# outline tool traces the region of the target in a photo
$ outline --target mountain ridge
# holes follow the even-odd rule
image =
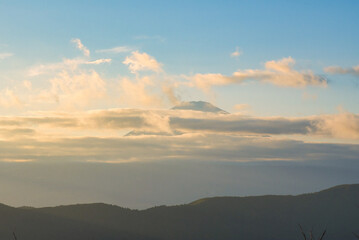
[[[228,112],[224,110],[219,108],[208,102],[202,101],[189,101],[187,102],[182,102],[175,106],[170,109],[175,110],[189,110],[205,112],[218,113],[224,114],[228,114]]]
[[[237,197],[215,197],[199,199],[190,203],[172,206],[159,206],[141,210],[130,209],[103,203],[65,205],[56,207],[34,208],[23,209],[19,208],[0,208],[0,239],[6,239],[4,233],[12,231],[11,226],[15,226],[21,237],[30,234],[32,229],[39,231],[46,231],[26,238],[31,240],[54,239],[53,235],[58,233],[64,239],[72,239],[85,240],[92,234],[97,239],[174,239],[183,240],[218,239],[289,240],[300,238],[299,223],[306,229],[314,227],[319,231],[327,229],[328,233],[325,239],[329,240],[346,239],[351,240],[356,238],[350,233],[359,231],[359,184],[340,185],[317,192],[295,195],[272,195]],[[78,237],[74,238],[68,237],[78,232]],[[45,229],[43,224],[48,225]]]

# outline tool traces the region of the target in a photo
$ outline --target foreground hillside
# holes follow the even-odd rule
[[[317,235],[326,228],[327,232],[325,239],[330,240],[345,239],[350,240],[355,238],[351,232],[359,232],[359,184],[339,186],[316,193],[293,196],[226,197],[221,197],[202,199],[189,204],[178,206],[162,206],[139,211],[121,208],[117,206],[102,204],[86,204],[54,207],[48,208],[14,208],[4,205],[0,205],[0,239],[11,239],[12,230],[15,230],[19,239],[33,240],[52,239],[74,239],[78,240],[87,239],[169,239],[173,240],[180,239],[228,239],[277,240],[301,239],[298,223],[302,225],[304,229],[308,230],[313,227],[314,231]]]

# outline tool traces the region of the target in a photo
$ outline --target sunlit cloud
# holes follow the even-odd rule
[[[125,103],[131,106],[162,106],[162,101],[158,95],[150,91],[151,86],[155,86],[154,79],[148,76],[136,79],[123,78],[119,83],[119,87],[121,102]]]
[[[146,53],[141,53],[137,51],[133,51],[135,52],[132,52],[131,56],[126,57],[126,58],[123,62],[123,64],[128,65],[129,70],[133,73],[139,72],[140,71],[149,71],[158,72],[162,71],[161,65],[163,65],[156,61],[156,59]]]
[[[12,90],[7,88],[2,91],[0,91],[0,107],[7,108],[18,108],[23,106],[23,102],[21,101],[19,96]]]
[[[89,103],[105,96],[106,94],[106,83],[95,70],[87,72],[81,72],[77,74],[66,72],[62,72],[56,77],[50,80],[51,84],[51,90],[50,88],[51,95],[55,96],[56,100],[64,107],[69,108],[79,106],[85,106]]]
[[[239,57],[242,53],[239,49],[239,47],[236,47],[235,51],[230,54],[231,57]]]
[[[344,75],[348,74],[356,76],[359,76],[359,65],[348,68],[344,68],[337,66],[331,66],[324,68],[325,72],[332,74],[339,74]]]
[[[175,92],[175,88],[174,84],[163,75],[160,76],[156,74],[157,75],[145,76],[124,77],[119,80],[118,90],[120,96],[119,98],[120,102],[125,104],[131,107],[162,107],[170,105],[174,105],[179,102],[179,98]]]
[[[334,136],[340,138],[359,139],[359,114],[354,114],[347,112],[342,111],[340,114],[329,116],[331,117],[323,117],[321,121],[319,121],[316,125],[318,133],[322,133],[326,135]]]
[[[249,80],[254,80],[271,84],[283,87],[294,87],[317,86],[327,86],[327,80],[323,77],[315,74],[309,70],[299,72],[293,69],[295,62],[293,58],[289,57],[276,61],[275,60],[266,62],[264,70],[255,69],[239,70],[230,76],[226,76],[219,73],[213,74],[214,73],[206,74],[197,74],[189,78],[194,84],[194,85],[203,90],[208,91],[213,86],[217,86],[235,84],[239,84]]]
[[[76,46],[79,50],[83,52],[84,56],[88,57],[90,56],[90,52],[88,48],[83,45],[80,39],[76,38],[71,40],[71,41],[76,44]]]
[[[4,117],[0,118],[0,127],[11,126],[24,129],[34,126],[41,128],[43,126],[54,128],[70,128],[74,131],[84,129],[101,131],[104,129],[117,129],[138,130],[155,133],[173,133],[173,137],[178,134],[193,133],[235,135],[301,135],[311,137],[324,137],[336,139],[348,139],[359,140],[359,115],[343,111],[337,114],[327,115],[317,115],[305,117],[258,117],[239,114],[217,113],[188,110],[130,109],[111,109],[109,110],[104,110],[81,112],[65,114],[44,113],[40,116],[16,117]]]
[[[63,59],[63,61],[58,63],[42,64],[35,66],[31,67],[28,72],[28,76],[33,77],[46,74],[54,74],[57,72],[65,70],[69,70],[73,71],[77,69],[80,65],[96,65],[105,63],[109,63],[113,60],[111,59],[98,59],[91,61],[86,60],[86,59],[79,58],[76,58],[72,59]]]
[[[104,49],[96,50],[97,53],[124,53],[132,51],[132,48],[131,48],[127,46],[119,46],[112,48],[108,49]]]
[[[36,160],[30,159],[1,159],[1,162],[14,163],[22,163],[33,162]]]

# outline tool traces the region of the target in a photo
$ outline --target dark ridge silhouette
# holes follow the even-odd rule
[[[103,203],[85,204],[40,208],[14,208],[0,204],[0,239],[12,239],[11,232],[16,228],[16,235],[19,240],[72,239],[80,240],[91,239],[136,239],[201,240],[205,239],[222,240],[246,239],[257,240],[298,240],[303,236],[298,228],[298,223],[305,229],[311,229],[309,237],[314,236],[327,240],[351,240],[358,239],[354,233],[359,232],[359,210],[357,206],[359,202],[359,184],[339,186],[315,193],[304,194],[295,196],[278,196],[272,195],[252,197],[218,197],[201,199],[188,204],[173,206],[160,206],[142,210],[133,210]]]

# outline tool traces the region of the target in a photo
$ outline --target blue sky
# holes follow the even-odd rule
[[[47,195],[49,187],[60,186],[67,201],[104,201],[136,207],[160,203],[167,199],[171,203],[176,203],[174,195],[158,198],[154,195],[135,205],[130,191],[137,182],[132,176],[123,185],[125,200],[109,191],[104,199],[93,198],[102,190],[86,191],[77,198],[66,198],[74,194],[73,189],[59,177],[41,176],[50,183],[39,186],[35,176],[47,163],[53,167],[59,164],[65,169],[84,164],[86,179],[97,173],[97,167],[106,168],[113,163],[118,168],[125,166],[132,170],[128,175],[141,177],[137,171],[146,173],[146,180],[139,189],[144,189],[149,185],[156,189],[158,182],[166,183],[170,175],[165,171],[175,172],[177,167],[197,166],[191,173],[178,177],[179,182],[193,181],[194,186],[205,189],[212,189],[206,183],[208,177],[214,182],[212,194],[227,195],[297,192],[291,188],[298,184],[300,191],[317,189],[329,185],[359,181],[352,173],[358,170],[359,128],[359,27],[359,1],[24,1],[0,1],[0,164],[11,177],[2,177],[8,190],[6,201],[21,204],[17,193],[11,193],[11,189],[27,188],[27,182],[33,183],[30,189],[42,196]],[[207,101],[230,113],[170,110],[173,105],[186,105],[188,101]],[[303,164],[311,170],[307,177],[314,180],[300,182],[300,173],[294,181],[289,181],[292,171]],[[248,163],[251,167],[247,180],[242,181],[236,191],[231,192],[232,186],[237,186],[236,171],[243,172]],[[183,187],[183,202],[206,196],[206,192],[195,195],[193,189],[187,190]],[[122,178],[110,170],[108,178],[95,186],[111,185]],[[152,172],[148,166],[160,166],[161,174],[151,182]],[[31,169],[27,178],[16,178],[16,169]],[[234,171],[223,170],[228,163],[237,166]],[[33,195],[31,199],[39,205],[47,203]],[[80,185],[90,190],[91,181],[81,181]],[[69,179],[75,180],[80,168],[76,167]],[[50,204],[62,204],[55,193]],[[202,165],[211,170],[213,177],[201,170]],[[275,187],[279,182],[283,185],[283,192]],[[137,136],[123,136],[132,130]],[[318,177],[312,177],[316,170],[323,174]],[[332,175],[336,170],[340,174],[333,180]],[[274,170],[272,164],[282,166]],[[179,184],[173,182],[168,189]],[[195,107],[201,103],[190,103]],[[133,197],[138,199],[139,191]]]

